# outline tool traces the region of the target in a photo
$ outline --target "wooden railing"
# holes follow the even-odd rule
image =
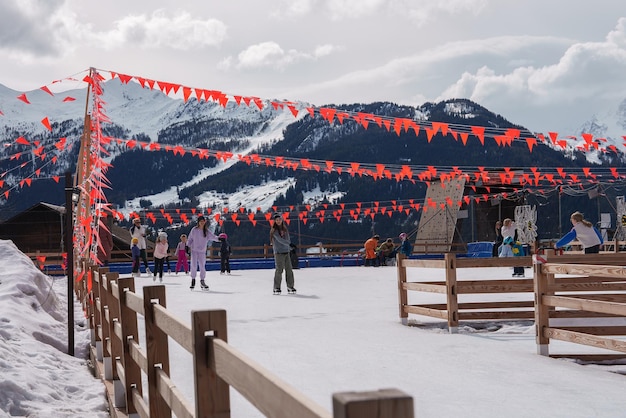
[[[547,254],[538,258],[534,268],[535,273],[534,290],[536,297],[535,317],[537,348],[539,354],[554,357],[567,357],[590,361],[608,360],[626,357],[626,296],[626,260],[624,255],[572,255],[558,256],[554,254]],[[615,351],[625,354],[572,354],[550,355],[549,350],[550,339],[554,339],[579,344]],[[550,324],[552,318],[577,318],[569,326]],[[595,325],[582,324],[579,318],[593,318]],[[621,339],[606,337],[621,335]]]
[[[141,417],[170,417],[172,413],[179,417],[201,417],[224,418],[230,417],[229,387],[234,388],[266,416],[281,418],[413,418],[413,398],[398,390],[392,389],[370,392],[349,392],[333,394],[333,414],[327,411],[228,344],[226,314],[224,310],[195,311],[191,313],[191,326],[176,317],[166,308],[165,286],[144,286],[142,296],[135,293],[134,278],[122,278],[104,268],[89,267],[82,263],[89,275],[77,289],[92,330],[92,349],[90,353],[98,375],[105,381],[112,417],[137,414]],[[195,405],[191,404],[170,378],[169,338],[192,354],[195,397]],[[145,323],[145,348],[141,346],[138,331],[138,316],[143,316]],[[142,385],[143,375],[147,376],[147,394]]]
[[[457,332],[460,320],[503,320],[532,319],[534,316],[532,295],[533,291],[533,279],[520,278],[493,280],[457,280],[457,270],[463,268],[506,267],[528,267],[532,265],[531,256],[500,258],[457,258],[455,254],[447,253],[443,259],[408,259],[399,253],[396,260],[398,283],[399,307],[399,315],[403,324],[408,325],[408,314],[428,316],[446,321],[450,333]],[[528,301],[492,300],[488,301],[459,303],[459,295],[478,294],[507,294],[512,292],[529,294]],[[429,304],[408,304],[408,291],[445,294],[445,303]],[[444,277],[428,278],[420,274],[420,280],[408,282],[407,277],[407,268],[414,267],[440,269]]]
[[[626,354],[549,354],[548,346],[550,339],[554,339],[626,353],[626,256],[622,253],[586,254],[567,253],[557,256],[552,250],[547,253],[528,257],[494,258],[456,258],[454,254],[446,254],[444,260],[421,260],[407,259],[399,255],[397,261],[399,305],[399,314],[403,324],[408,324],[408,314],[414,314],[436,318],[446,321],[450,332],[456,332],[460,321],[495,320],[534,320],[537,332],[538,353],[555,357],[568,357],[591,361],[626,358]],[[520,278],[491,280],[457,280],[458,268],[527,266],[533,262],[533,279]],[[444,281],[423,279],[411,283],[407,279],[407,267],[416,267],[442,269],[445,275]],[[431,304],[408,304],[408,291],[439,293],[445,296],[445,303]],[[502,298],[491,301],[459,303],[458,296],[464,294],[501,294]],[[529,293],[528,300],[508,300],[511,293]],[[550,323],[550,319],[566,320],[573,323],[567,326],[557,326]],[[601,325],[589,325],[584,322],[591,318]],[[605,336],[617,336],[621,338],[609,338]],[[609,322],[617,320],[618,324]]]

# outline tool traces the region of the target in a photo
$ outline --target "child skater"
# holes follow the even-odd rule
[[[140,250],[138,245],[139,241],[135,236],[131,241],[132,268],[132,276],[136,277],[140,276],[139,270],[140,260]]]
[[[592,223],[585,219],[581,212],[576,211],[571,215],[570,220],[573,226],[570,232],[568,233],[555,244],[555,250],[563,247],[573,240],[578,239],[582,246],[585,254],[594,254],[599,253],[600,246],[603,244],[603,238],[599,231],[594,227]]]
[[[499,257],[506,257],[523,256],[523,249],[520,244],[514,242],[513,238],[509,236],[503,239],[503,243],[500,247],[499,252]],[[525,277],[524,267],[520,266],[521,267],[514,267],[513,277]]]
[[[227,239],[228,238],[226,233],[221,233],[218,237],[221,244],[220,251],[220,274],[224,274],[225,272],[229,274],[231,273],[229,260],[231,251],[231,247]]]
[[[175,274],[176,274],[183,269],[186,275],[188,272],[188,268],[187,249],[188,251],[187,242],[187,237],[184,233],[180,236],[180,240],[176,248],[177,261],[175,269]]]
[[[166,231],[162,231],[158,233],[158,238],[164,237],[165,241],[168,245],[168,249],[167,254],[164,260],[164,266],[163,270],[165,271],[165,267],[167,266],[167,271],[171,273],[171,267],[169,257],[169,242],[168,244],[167,239],[168,237]]]
[[[168,244],[166,236],[159,235],[157,241],[155,245],[154,254],[154,264],[153,281],[156,281],[157,273],[159,274],[159,281],[162,282],[163,275],[164,265],[165,260],[168,254]]]
[[[205,269],[206,261],[207,246],[210,241],[217,242],[218,240],[214,233],[209,230],[206,220],[201,214],[197,219],[197,225],[191,229],[187,242],[191,252],[191,266],[190,271],[192,280],[189,288],[193,290],[195,287],[195,278],[199,269],[200,277],[200,285],[203,290],[208,290],[209,286],[205,284],[206,268]]]

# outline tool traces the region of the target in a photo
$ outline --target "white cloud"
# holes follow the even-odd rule
[[[163,9],[155,11],[150,15],[129,15],[113,23],[112,28],[104,31],[95,32],[92,25],[83,23],[64,1],[47,1],[26,0],[17,2],[0,2],[0,49],[10,54],[12,58],[27,62],[43,58],[60,58],[72,55],[79,46],[87,46],[91,48],[120,49],[130,45],[150,49],[155,49],[164,47],[179,50],[186,50],[220,45],[227,37],[227,28],[225,24],[215,19],[200,19],[184,11],[169,13]]]
[[[340,47],[328,44],[319,46],[315,48],[313,53],[302,52],[294,49],[288,50],[284,50],[277,42],[269,41],[250,46],[238,54],[236,66],[238,69],[271,68],[282,70],[291,65],[304,60],[315,60],[333,53],[342,48]],[[231,61],[229,57],[221,62],[226,65],[226,62],[230,68]],[[223,64],[222,68],[226,68]]]
[[[130,44],[144,48],[157,49],[163,47],[181,50],[189,50],[195,48],[202,48],[220,45],[227,37],[227,26],[221,21],[214,19],[199,19],[184,11],[180,11],[173,14],[161,9],[155,11],[150,15],[129,15],[115,22],[112,30],[94,34],[93,39],[109,49],[119,48]]]
[[[12,59],[28,62],[38,58],[48,58],[63,54],[67,49],[71,49],[71,40],[67,37],[76,27],[76,15],[65,7],[65,2],[61,0],[46,1],[40,0],[25,0],[20,2],[6,1],[0,2],[0,49],[8,53]]]
[[[313,11],[315,7],[318,2],[317,0],[283,0],[280,4],[278,8],[270,13],[270,16],[275,17],[280,19],[285,18],[291,18],[306,15]]]
[[[385,0],[330,0],[326,2],[326,7],[329,11],[332,19],[336,20],[347,19],[355,19],[372,14],[380,9],[385,4]]]

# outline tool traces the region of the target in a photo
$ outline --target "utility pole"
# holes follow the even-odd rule
[[[67,280],[67,298],[68,320],[67,324],[68,334],[68,355],[74,356],[74,273],[73,240],[73,193],[74,191],[72,174],[66,171],[65,176],[65,239],[66,262]]]

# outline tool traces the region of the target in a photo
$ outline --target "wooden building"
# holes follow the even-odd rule
[[[64,248],[64,221],[65,207],[40,202],[0,224],[0,239],[7,240],[11,240],[23,253],[46,252],[63,252]]]

